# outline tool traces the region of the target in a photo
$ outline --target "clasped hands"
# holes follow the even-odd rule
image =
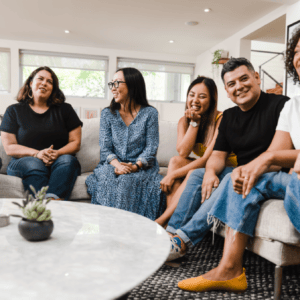
[[[251,190],[257,182],[260,176],[268,171],[270,164],[267,163],[267,159],[268,153],[264,153],[249,163],[245,165],[235,168],[231,174],[231,177],[234,191],[238,194],[242,194],[244,200]]]
[[[133,173],[138,171],[138,167],[134,164],[134,166],[131,162],[129,163],[120,162],[120,166],[116,167],[115,168],[114,170],[116,175],[121,175],[126,174]]]
[[[236,167],[231,174],[231,177],[234,191],[238,194],[242,194],[244,199],[248,195],[255,184],[261,175],[267,172],[270,166],[268,162],[268,153],[264,153],[254,160],[247,164],[242,166]],[[202,188],[202,195],[201,204],[210,197],[214,189],[218,187],[220,182],[218,176],[212,173],[206,172],[203,179]]]
[[[50,166],[59,156],[58,150],[54,150],[53,147],[53,145],[49,146],[51,147],[42,150],[38,152],[37,157],[38,158],[44,162],[46,166]]]
[[[192,120],[193,121],[199,123],[201,118],[201,116],[199,112],[194,110],[193,108],[189,108],[185,110],[185,117]]]

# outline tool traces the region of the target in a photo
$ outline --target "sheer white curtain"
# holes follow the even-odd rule
[[[187,89],[194,75],[194,64],[171,62],[144,60],[124,58],[118,58],[118,68],[132,67],[138,69],[142,73],[145,80],[148,100],[152,100],[172,102],[185,102]]]
[[[22,72],[22,83],[26,79],[33,70],[41,66],[48,66],[55,72],[59,79],[61,89],[63,90],[66,95],[72,96],[105,98],[107,91],[106,85],[107,84],[108,57],[85,55],[58,53],[46,52],[40,52],[21,50],[20,53],[20,64]]]
[[[10,50],[8,49],[4,49],[0,48],[0,92],[10,92]]]

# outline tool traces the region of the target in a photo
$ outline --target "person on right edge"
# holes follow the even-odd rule
[[[209,214],[214,222],[221,221],[227,225],[223,256],[218,266],[202,276],[185,280],[178,283],[179,287],[186,290],[203,292],[213,290],[223,290],[241,292],[247,290],[247,283],[243,261],[243,254],[249,238],[253,235],[260,209],[260,205],[263,201],[274,198],[283,200],[284,208],[291,222],[299,233],[300,231],[300,187],[299,172],[300,160],[299,156],[300,150],[300,97],[296,96],[286,103],[281,111],[275,135],[268,150],[252,161],[234,170],[231,176],[226,176],[219,186],[218,196]],[[300,26],[294,33],[287,47],[286,62],[287,73],[293,77],[295,85],[300,83]],[[291,168],[295,165],[295,171],[291,175],[281,171],[273,173],[274,167]]]
[[[221,180],[228,174],[232,172],[233,167],[225,167],[226,158],[232,152],[236,154],[237,158],[238,166],[245,165],[267,150],[275,133],[276,128],[279,115],[285,103],[289,98],[281,95],[267,94],[261,91],[259,74],[254,69],[250,61],[244,58],[231,58],[223,67],[221,74],[225,87],[228,96],[237,106],[224,111],[223,118],[219,127],[219,131],[213,152],[207,162],[206,169],[197,169],[191,174],[174,213],[169,222],[166,230],[174,236],[171,239],[171,247],[168,261],[184,256],[188,247],[194,246],[203,239],[213,225],[207,223],[208,214],[219,194],[219,188],[217,188]],[[213,187],[218,189],[212,193]]]

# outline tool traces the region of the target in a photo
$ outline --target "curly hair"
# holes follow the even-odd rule
[[[300,39],[300,26],[298,26],[293,32],[293,34],[291,38],[288,43],[286,52],[285,61],[285,65],[287,74],[292,78],[295,84],[298,82],[299,82],[299,77],[294,66],[293,62],[295,54],[295,50],[296,46]]]
[[[44,70],[50,73],[53,81],[53,89],[51,94],[47,101],[47,106],[55,105],[59,105],[65,102],[65,97],[64,93],[60,90],[59,86],[59,82],[57,77],[53,70],[46,66],[42,66],[44,67],[40,67],[33,71],[30,75],[26,80],[24,84],[19,91],[16,100],[19,102],[28,103],[32,105],[34,104],[34,103],[33,99],[29,97],[29,93],[31,90],[30,84],[33,80],[37,73],[43,70]]]

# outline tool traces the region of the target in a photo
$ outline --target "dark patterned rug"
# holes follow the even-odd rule
[[[244,266],[246,269],[248,288],[246,292],[240,294],[225,292],[211,292],[199,293],[183,291],[177,287],[177,282],[190,277],[196,277],[208,271],[217,266],[221,258],[223,249],[224,239],[216,235],[214,245],[212,245],[212,234],[208,234],[206,238],[194,248],[190,250],[186,256],[169,265],[164,264],[159,270],[131,292],[126,299],[131,300],[149,300],[197,300],[203,299],[207,300],[214,299],[219,300],[223,299],[230,300],[237,300],[241,299],[256,300],[274,299],[274,271],[275,265],[255,254],[249,251],[245,251],[244,258]],[[296,266],[288,267],[283,268],[283,279],[281,299],[296,300],[300,300],[300,265]]]

